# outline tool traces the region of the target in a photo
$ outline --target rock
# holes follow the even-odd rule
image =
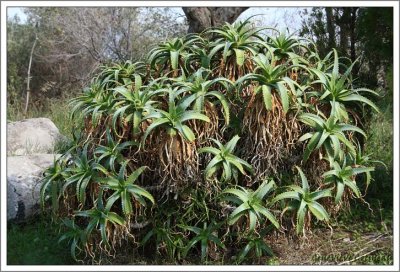
[[[57,158],[61,155],[53,154],[35,154],[37,155],[15,156],[7,157],[7,221],[11,220],[18,222],[22,221],[40,212],[40,189],[43,172],[49,167],[53,165],[55,158]]]
[[[26,119],[21,121],[13,122],[7,124],[7,155],[23,155],[44,153],[48,154],[53,153],[56,142],[65,138],[60,134],[58,129],[50,119],[46,118],[33,118],[31,119]]]

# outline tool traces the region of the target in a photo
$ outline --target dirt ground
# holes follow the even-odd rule
[[[293,240],[287,237],[278,237],[271,246],[276,255],[275,259],[269,263],[280,265],[374,265],[393,265],[393,237],[391,231],[381,232],[367,232],[361,233],[357,231],[338,229],[318,229],[299,240]]]
[[[267,239],[267,243],[275,253],[274,257],[265,256],[258,260],[251,263],[242,262],[242,265],[338,265],[393,265],[393,236],[391,230],[383,231],[374,230],[369,232],[362,232],[358,230],[353,230],[338,228],[319,228],[314,230],[305,237],[300,238],[290,237],[286,234]],[[123,254],[112,260],[103,262],[103,264],[121,264],[172,265],[200,265],[196,262],[177,262],[154,258],[147,259],[137,258],[130,258]],[[233,265],[228,259],[223,262],[210,262],[209,265]]]

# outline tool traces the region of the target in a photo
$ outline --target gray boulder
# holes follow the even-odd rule
[[[59,132],[59,130],[51,120],[47,118],[34,118],[30,119],[26,119],[21,121],[13,122],[7,124],[7,155],[13,156],[18,155],[23,155],[45,153],[54,153],[55,145],[57,141],[66,139]]]
[[[12,156],[7,158],[7,221],[11,220],[16,222],[24,220],[40,212],[40,189],[43,172],[49,167],[53,165],[55,158],[57,158],[61,155],[49,154],[35,154],[37,155],[17,156]]]

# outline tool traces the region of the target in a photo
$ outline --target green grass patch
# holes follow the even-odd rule
[[[368,136],[368,139],[366,145],[366,153],[373,153],[373,158],[381,161],[386,164],[388,168],[392,168],[393,162],[393,113],[392,102],[386,101],[390,103],[379,113],[374,113],[370,121],[366,132]]]
[[[368,136],[365,147],[365,154],[372,154],[372,160],[378,160],[384,163],[386,167],[379,164],[375,165],[376,169],[372,174],[373,180],[370,185],[366,199],[368,202],[379,201],[381,206],[386,209],[392,210],[393,204],[393,121],[393,92],[392,71],[390,68],[387,73],[387,78],[389,87],[379,100],[377,101],[377,105],[380,109],[380,113],[373,113],[366,127],[366,132]]]
[[[31,221],[20,225],[14,224],[8,224],[7,239],[7,265],[71,265],[75,263],[71,257],[68,244],[65,242],[58,243],[59,236],[58,229],[55,225],[50,222],[50,219],[44,218],[40,218],[39,220]]]

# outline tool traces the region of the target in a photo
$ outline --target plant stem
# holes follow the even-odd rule
[[[29,63],[27,75],[27,84],[26,97],[26,101],[24,111],[24,117],[26,117],[28,108],[29,101],[30,95],[30,80],[31,78],[30,73],[32,61],[34,49],[36,45],[38,39],[37,34],[35,31],[35,40],[34,42],[31,50]]]

